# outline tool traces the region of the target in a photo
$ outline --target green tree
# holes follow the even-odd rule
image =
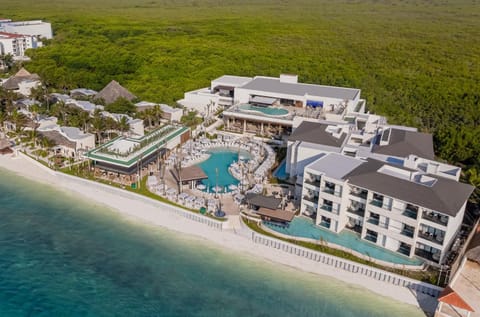
[[[105,107],[105,110],[112,113],[117,113],[130,115],[134,115],[136,111],[136,108],[134,104],[126,99],[122,97],[120,98],[119,98],[114,102],[110,104]]]
[[[128,122],[128,118],[126,116],[122,116],[119,122],[118,123],[118,128],[119,130],[122,134],[129,131],[130,127]]]
[[[155,105],[152,109],[153,118],[154,118],[156,125],[160,125],[160,120],[161,120],[163,116],[163,112],[160,106],[159,105]]]
[[[96,136],[97,142],[97,143],[101,143],[101,135],[105,127],[105,122],[102,117],[101,112],[99,109],[96,109],[93,115],[92,121],[91,122],[93,130]]]

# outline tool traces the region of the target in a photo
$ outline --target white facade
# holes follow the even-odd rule
[[[51,25],[50,23],[39,20],[34,20],[30,21],[18,21],[14,22],[10,21],[0,23],[0,28],[5,32],[17,34],[21,34],[28,35],[40,38],[52,39],[53,37]]]
[[[234,100],[235,104],[242,103],[248,103],[255,97],[266,97],[276,99],[278,105],[288,105],[300,108],[304,108],[308,106],[317,107],[321,107],[333,117],[326,120],[332,120],[348,111],[353,112],[360,102],[360,90],[358,89],[298,83],[298,76],[281,74],[278,78],[272,77],[258,76],[254,77],[251,81],[239,87],[235,88]]]
[[[216,112],[221,107],[225,107],[233,105],[233,101],[234,89],[250,81],[250,77],[225,75],[211,81],[210,87],[202,88],[197,90],[186,92],[183,99],[179,100],[178,103],[190,110],[194,110],[203,116],[208,116]]]
[[[146,101],[142,101],[135,104],[136,108],[137,106],[137,111],[142,111],[146,109],[153,108],[158,105],[162,111],[162,118],[170,121],[171,122],[180,122],[181,118],[183,115],[183,109],[179,108],[174,108],[168,105],[164,104],[159,104],[151,102]]]
[[[17,92],[24,96],[28,97],[31,96],[31,90],[34,88],[40,87],[41,86],[41,82],[38,80],[25,80],[18,83],[18,88]]]
[[[369,188],[369,186],[361,187],[352,184],[350,180],[350,173],[365,164],[371,164],[364,160],[348,157],[338,154],[327,154],[305,168],[302,192],[301,212],[306,215],[315,219],[315,223],[332,231],[338,233],[347,228],[357,231],[362,239],[369,241],[389,250],[403,254],[409,257],[416,255],[433,263],[441,263],[460,229],[464,215],[466,203],[471,192],[465,186],[452,177],[449,182],[440,176],[428,176],[421,170],[413,171],[403,167],[379,164],[380,168],[373,172],[383,174],[390,178],[398,178],[398,186],[402,186],[399,182],[407,180],[411,183],[412,190],[419,186],[432,186],[432,192],[436,192],[435,186],[446,186],[445,182],[454,191],[458,190],[464,192],[463,198],[455,198],[460,200],[460,204],[456,205],[457,210],[441,211],[432,209],[430,201],[439,197],[422,197],[423,205],[418,198],[412,198],[415,202],[382,193],[396,191],[387,189],[389,185],[387,181],[383,190]],[[421,184],[417,180],[420,175],[429,181]]]
[[[39,121],[39,126],[37,129],[38,132],[45,132],[56,133],[58,134],[72,143],[71,145],[59,144],[56,146],[57,150],[61,152],[61,154],[67,157],[77,157],[83,153],[94,148],[95,148],[95,135],[90,133],[85,133],[79,129],[75,127],[61,127],[56,124],[57,118],[53,117],[49,117]]]
[[[21,57],[25,55],[25,51],[28,49],[37,47],[37,40],[33,37],[28,35],[24,35],[2,32],[0,32],[0,55],[6,55],[10,54],[14,57]]]

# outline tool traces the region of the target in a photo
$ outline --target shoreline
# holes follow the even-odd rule
[[[0,156],[0,167],[28,179],[53,186],[57,189],[79,194],[80,198],[97,202],[130,219],[151,225],[158,226],[213,242],[216,246],[236,252],[247,253],[255,257],[303,271],[319,275],[326,275],[350,284],[362,287],[372,292],[406,304],[414,305],[425,311],[433,312],[436,306],[436,299],[424,294],[416,294],[409,289],[374,280],[367,277],[336,269],[320,263],[314,263],[303,258],[293,256],[290,254],[255,243],[240,234],[235,234],[235,229],[242,230],[240,226],[235,226],[231,229],[220,231],[182,217],[173,213],[160,210],[152,205],[145,202],[120,196],[110,191],[88,186],[83,182],[57,176],[55,172],[35,161],[20,154],[15,157],[9,156]]]

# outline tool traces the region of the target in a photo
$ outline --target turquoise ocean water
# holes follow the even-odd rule
[[[0,169],[0,316],[222,316],[424,316],[416,307],[402,304],[328,277],[313,275],[247,256],[227,251],[190,236],[181,235],[172,231],[150,227],[122,217],[103,206],[75,198],[72,194],[62,192],[15,176]]]

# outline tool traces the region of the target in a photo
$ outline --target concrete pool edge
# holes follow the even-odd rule
[[[261,221],[260,227],[267,232],[271,234],[285,239],[289,239],[322,245],[322,244],[328,247],[349,253],[363,260],[369,261],[373,263],[391,268],[398,269],[405,269],[413,271],[418,271],[424,269],[424,263],[417,265],[405,264],[389,262],[384,260],[378,259],[374,257],[368,256],[359,252],[344,246],[331,242],[323,240],[317,240],[309,238],[291,235],[285,234],[277,231],[265,225]],[[397,256],[401,256],[400,254]]]

